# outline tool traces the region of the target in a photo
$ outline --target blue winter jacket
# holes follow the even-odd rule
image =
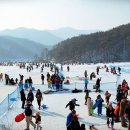
[[[71,123],[73,118],[72,113],[69,113],[67,117],[66,126],[68,127]]]

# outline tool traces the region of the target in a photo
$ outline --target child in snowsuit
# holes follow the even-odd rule
[[[112,107],[112,103],[109,103],[109,104],[106,111],[107,118],[107,122],[108,128],[110,128],[109,124],[111,124],[111,130],[114,130],[113,125],[114,127],[114,108]]]
[[[38,113],[37,111],[36,116],[33,116],[36,120],[35,124],[36,123],[37,130],[39,130],[40,127],[40,130],[42,130],[42,127],[40,126],[41,122],[41,117],[39,112]]]
[[[99,100],[99,103],[97,107],[98,107],[97,112],[98,112],[98,116],[101,115],[102,115],[102,104],[104,101],[101,97],[101,95],[98,95],[96,101],[97,103]]]

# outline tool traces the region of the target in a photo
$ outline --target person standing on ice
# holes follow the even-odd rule
[[[96,101],[97,102],[99,102],[98,107],[97,105],[98,109],[97,110],[98,116],[102,115],[102,104],[104,101],[101,96],[102,95],[98,95]]]
[[[101,78],[98,78],[96,82],[96,92],[100,92],[100,84]]]
[[[24,90],[23,88],[20,92],[22,104],[22,108],[24,109],[25,101],[26,101],[26,97],[24,91]]]
[[[121,74],[121,69],[122,68],[118,67],[118,73]]]
[[[85,82],[85,86],[84,91],[88,90],[87,89],[88,83],[88,79],[89,78],[85,77],[84,82]]]
[[[40,111],[41,104],[41,100],[43,100],[42,94],[40,90],[41,89],[38,89],[36,95],[37,101],[39,108],[38,108]]]
[[[69,72],[70,71],[70,67],[68,65],[67,67],[67,71]]]
[[[111,130],[116,130],[113,128],[114,124],[114,108],[112,107],[112,103],[109,103],[108,107],[105,109],[107,109],[106,112],[107,120],[107,124],[108,128],[111,128]],[[111,123],[111,127],[109,126]]]
[[[34,99],[34,95],[32,91],[33,90],[30,90],[27,97],[27,101],[30,101],[32,103]]]
[[[27,101],[27,105],[25,107],[25,111],[26,125],[28,127],[24,130],[31,130],[29,129],[30,125],[31,124],[34,128],[35,130],[36,126],[32,121],[32,117],[33,113],[32,110],[32,106],[31,102]]]
[[[81,106],[78,104],[76,104],[76,101],[79,101],[77,100],[75,98],[70,101],[69,102],[66,106],[66,109],[69,105],[69,109],[72,111],[75,110],[75,106]]]
[[[42,84],[44,84],[44,75],[42,73],[41,76]]]
[[[87,100],[89,96],[89,90],[85,90],[85,105],[87,105]]]
[[[92,104],[91,97],[88,97],[87,100],[88,113],[89,116],[93,115],[92,114]]]
[[[42,130],[42,128],[40,124],[41,124],[41,119],[40,112],[38,112],[37,111],[36,116],[31,116],[34,117],[36,119],[35,124],[36,122],[37,130],[39,130],[40,127],[40,130]]]
[[[109,100],[111,96],[111,95],[107,90],[105,93],[105,98],[107,105],[109,104]]]
[[[99,69],[100,69],[99,65],[96,69],[97,75],[99,75]]]
[[[74,110],[72,111],[67,115],[67,119],[66,124],[67,130],[72,130],[71,124],[73,120],[73,118],[76,113],[76,111]]]
[[[85,70],[84,74],[84,78],[85,77],[89,76],[87,74],[87,70]]]
[[[28,80],[29,88],[32,89],[32,83],[33,85],[32,78],[30,76]]]

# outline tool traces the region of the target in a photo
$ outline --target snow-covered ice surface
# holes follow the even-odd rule
[[[70,111],[69,108],[65,108],[66,104],[73,98],[75,98],[79,101],[76,102],[81,105],[75,109],[79,115],[79,119],[80,123],[82,123],[86,124],[86,130],[89,130],[89,125],[94,124],[98,129],[99,130],[105,129],[106,130],[110,130],[107,128],[106,121],[106,117],[105,113],[107,109],[103,108],[103,113],[102,117],[97,115],[97,110],[94,110],[94,112],[93,116],[88,116],[87,111],[87,107],[84,103],[85,94],[84,92],[75,94],[70,91],[76,87],[77,88],[84,89],[84,80],[81,79],[84,77],[84,71],[87,70],[89,76],[91,72],[95,72],[97,66],[104,66],[104,64],[92,64],[90,65],[70,65],[70,72],[67,72],[67,67],[65,64],[63,67],[63,73],[65,77],[69,77],[72,84],[70,85],[64,85],[64,89],[65,88],[71,89],[68,91],[62,91],[51,94],[47,94],[47,95],[43,94],[43,99],[42,104],[43,104],[47,105],[48,109],[42,110],[40,110],[40,111],[42,118],[42,122],[41,124],[43,128],[43,130],[66,130],[66,126],[65,125],[66,121],[66,117]],[[105,91],[108,90],[112,95],[110,99],[110,101],[114,101],[115,100],[116,90],[116,84],[117,76],[110,73],[111,72],[107,73],[106,74],[105,69],[100,69],[99,75],[94,79],[91,81],[89,81],[90,85],[88,87],[92,92],[90,92],[90,96],[94,102],[96,98],[99,93],[97,93],[93,92],[93,85],[96,81],[97,77],[102,77],[101,86],[101,90]],[[0,129],[1,130],[24,130],[26,127],[26,123],[24,119],[21,123],[16,123],[14,119],[16,115],[23,112],[23,109],[21,109],[21,103],[20,99],[16,101],[10,110],[1,118],[0,119],[0,124],[4,124],[3,125]],[[32,77],[34,85],[36,89],[40,88],[42,92],[47,89],[47,87],[42,85],[41,86],[41,82],[40,75],[41,77],[40,69],[35,69],[31,72],[26,72],[26,69],[19,69],[18,66],[10,67],[6,66],[2,67],[0,65],[0,73],[1,71],[10,75],[10,77],[15,77],[13,78],[19,77],[19,74],[23,74],[25,76],[24,79],[28,78],[30,76]],[[12,92],[15,87],[9,86],[5,86],[4,83],[0,83],[0,101],[4,98],[3,94],[7,96],[9,92]],[[124,73],[122,72],[121,76],[121,80],[126,79],[126,80],[130,85],[129,73]],[[116,130],[127,130],[127,128],[122,128],[120,123],[115,123],[114,127],[115,127]],[[33,103],[33,104],[35,111],[39,111],[38,108],[36,100]],[[47,74],[48,71],[49,73],[49,68],[44,68],[44,70],[43,74]],[[127,67],[125,63],[116,63],[116,65],[121,65]],[[104,99],[104,92],[100,92],[101,95]],[[34,129],[31,125],[30,130]],[[129,68],[130,63],[127,63]],[[10,89],[8,92],[6,88]],[[45,84],[47,83],[45,78]],[[113,64],[107,64],[109,65],[107,66],[111,65]]]

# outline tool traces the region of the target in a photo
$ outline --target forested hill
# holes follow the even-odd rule
[[[50,52],[51,57],[52,57],[58,62],[107,62],[130,61],[130,23],[126,25],[122,25],[118,27],[117,27],[105,32],[99,32],[88,35],[79,35],[81,36],[71,38],[61,42],[55,46],[53,48]]]
[[[41,53],[45,47],[41,44],[27,39],[18,38],[7,36],[0,36],[0,61],[7,61],[12,60],[10,61],[16,60],[14,61],[28,60],[32,60],[37,53],[37,55],[41,54]]]

